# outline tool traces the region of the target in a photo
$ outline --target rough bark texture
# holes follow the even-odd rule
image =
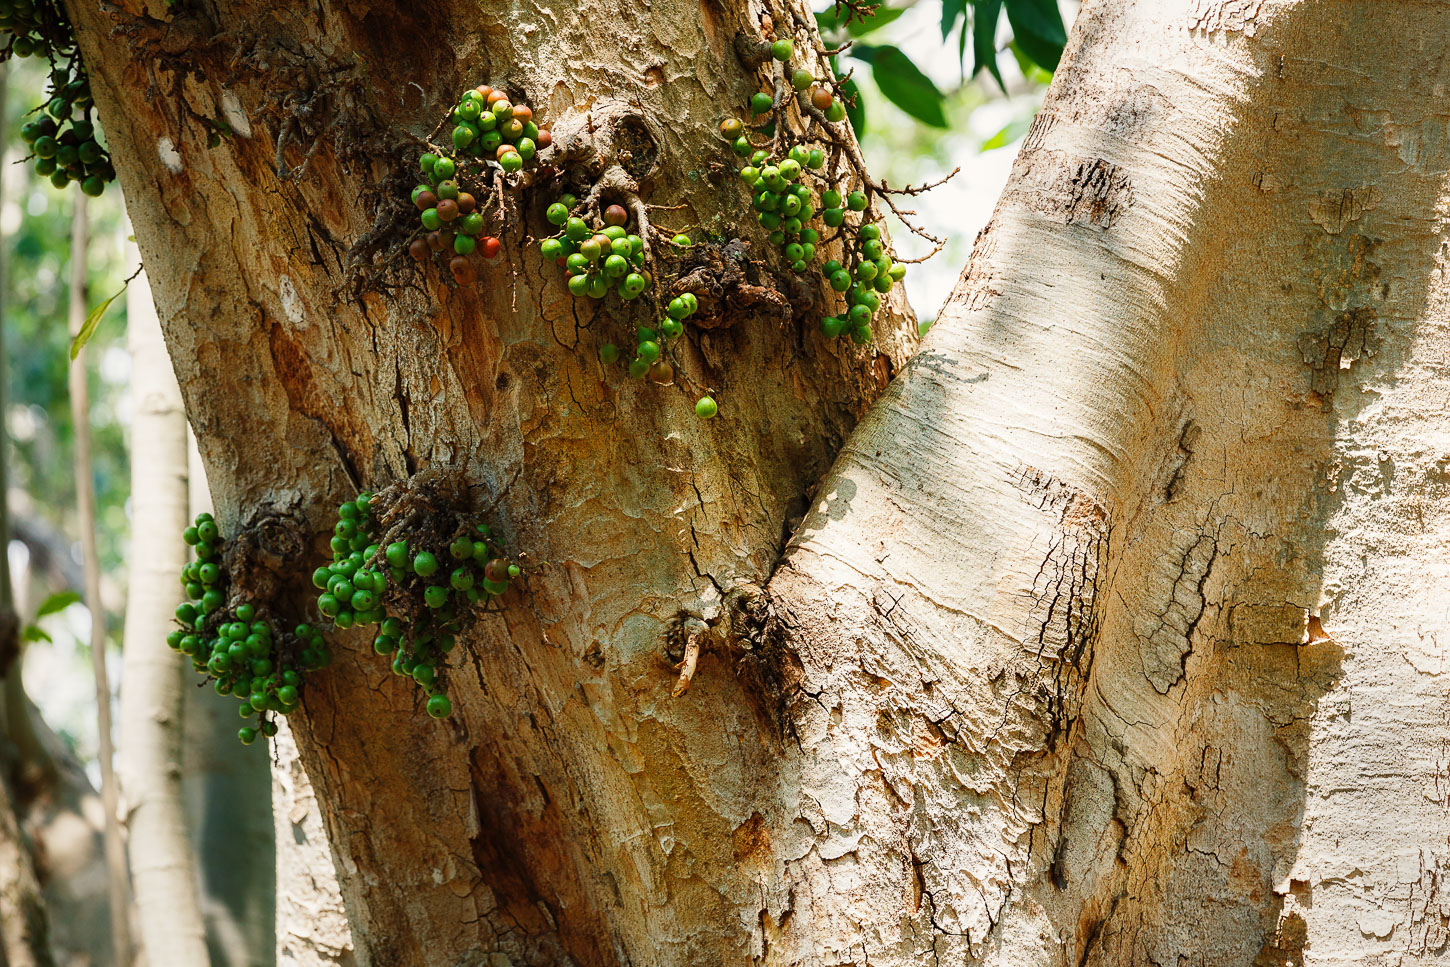
[[[766,915],[784,928],[780,963],[1167,965],[1432,964],[1447,956],[1446,667],[1446,519],[1444,192],[1450,162],[1440,93],[1450,79],[1441,43],[1450,7],[1412,3],[1159,3],[1089,2],[994,218],[926,343],[851,440],[770,587],[784,644],[799,657],[788,716],[799,744],[800,794],[764,825],[794,834],[777,843]]]
[[[352,938],[321,813],[301,761],[291,729],[283,722],[272,744],[274,758],[272,795],[276,825],[277,859],[276,960],[279,967],[352,967],[355,963]]]
[[[341,661],[308,697],[297,737],[336,851],[359,964],[1416,964],[1444,957],[1450,911],[1440,886],[1448,852],[1444,614],[1446,468],[1442,197],[1450,156],[1443,113],[1445,6],[1403,2],[1089,2],[995,218],[927,342],[815,492],[811,484],[891,366],[747,315],[691,340],[729,405],[708,425],[684,418],[685,400],[600,377],[591,349],[620,323],[582,316],[516,235],[480,294],[434,283],[343,299],[341,251],[372,222],[359,190],[399,131],[424,132],[462,84],[507,79],[554,119],[594,99],[638,104],[663,123],[657,203],[689,205],[674,224],[738,217],[744,201],[712,178],[720,104],[741,102],[751,83],[728,47],[746,12],[707,3],[433,6],[403,10],[325,4],[295,17],[222,5],[224,37],[175,29],[152,40],[213,70],[184,84],[82,32],[187,399],[229,530],[263,510],[299,512],[320,529],[325,503],[426,466],[462,465],[484,488],[512,545],[548,565],[470,643],[453,720],[433,728],[360,642],[340,637]],[[278,181],[275,138],[282,129],[327,132],[305,175]],[[688,618],[714,621],[690,691],[668,698]],[[205,153],[193,117],[224,114],[243,135]],[[808,492],[814,503],[765,599],[783,528]],[[282,153],[298,167],[310,141]]]
[[[33,845],[21,832],[14,809],[8,777],[0,777],[0,962],[7,967],[50,967],[53,963],[48,935],[46,914],[31,855]]]
[[[155,647],[174,627],[178,574],[190,555],[180,533],[188,525],[187,432],[181,395],[169,362],[148,287],[141,283],[127,291],[128,346],[131,356],[132,427],[129,442],[132,475],[131,522],[121,710],[120,769],[127,805],[127,844],[141,944],[149,964],[206,967],[209,961],[199,899],[197,862],[188,833],[182,790],[183,706],[187,669],[172,651]]]
[[[757,16],[737,5],[627,2],[398,5],[336,2],[291,10],[241,3],[215,3],[215,25],[187,16],[169,30],[80,2],[71,6],[225,533],[232,536],[263,513],[295,515],[321,535],[338,500],[436,466],[466,472],[512,548],[540,564],[498,617],[482,621],[453,677],[454,717],[433,723],[360,635],[338,635],[336,664],[310,687],[295,732],[337,856],[359,964],[496,963],[736,962],[757,932],[758,877],[732,833],[774,783],[780,748],[769,685],[736,671],[734,590],[764,583],[809,489],[911,346],[912,321],[898,314],[878,318],[878,349],[822,341],[809,293],[763,273],[703,300],[706,322],[682,341],[676,389],[633,383],[597,363],[598,345],[629,340],[629,320],[575,301],[525,237],[543,232],[548,193],[532,189],[479,287],[464,291],[403,264],[386,291],[356,282],[345,253],[379,218],[373,180],[390,174],[388,205],[405,198],[418,136],[431,131],[465,84],[505,84],[608,160],[656,170],[641,186],[659,224],[744,236],[756,257],[769,258],[716,125],[761,83],[733,52],[737,31],[759,37]],[[686,620],[718,623],[688,695],[670,700]],[[320,536],[290,578],[291,607],[307,603],[307,574],[326,552]],[[722,403],[718,419],[696,420],[693,399],[708,386]],[[223,118],[237,134],[208,150],[206,118]],[[646,122],[590,129],[589,123],[636,113]]]

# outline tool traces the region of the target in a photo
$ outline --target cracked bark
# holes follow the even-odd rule
[[[680,378],[722,380],[734,406],[706,425],[686,418],[688,400],[603,378],[591,352],[619,323],[579,308],[512,229],[507,258],[478,293],[420,280],[350,298],[343,253],[375,223],[362,172],[384,173],[463,83],[508,81],[548,118],[580,114],[590,97],[637,103],[664,123],[650,204],[687,206],[670,217],[732,232],[743,206],[713,134],[723,104],[741,104],[755,85],[731,48],[749,18],[736,4],[531,2],[495,6],[329,4],[252,20],[220,3],[222,36],[169,49],[211,69],[185,83],[106,43],[77,7],[102,109],[225,529],[262,510],[303,513],[319,531],[355,476],[376,487],[422,467],[459,463],[489,492],[510,545],[549,565],[467,644],[451,722],[434,726],[359,640],[340,636],[338,664],[308,695],[295,735],[332,843],[358,964],[480,963],[1081,964],[1296,962],[1428,963],[1443,955],[1450,912],[1438,886],[1448,848],[1443,574],[1450,442],[1437,427],[1446,381],[1438,212],[1450,162],[1436,105],[1449,69],[1426,48],[1450,13],[1410,2],[1088,2],[998,209],[928,340],[857,427],[906,345],[868,361],[721,299],[722,325],[697,333]],[[323,144],[302,177],[278,183],[274,166],[285,85],[326,85],[301,100],[351,112],[366,137]],[[670,700],[679,675],[662,653],[683,616],[745,632],[701,649],[689,692]],[[184,113],[221,110],[223,85],[252,113],[251,132],[207,153]],[[759,583],[768,595],[738,612],[733,590]],[[779,561],[783,523],[805,511],[805,521]],[[156,145],[165,137],[182,159],[169,169]],[[1145,639],[1165,661],[1145,675]],[[311,144],[283,149],[292,169]]]

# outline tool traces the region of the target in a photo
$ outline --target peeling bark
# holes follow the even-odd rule
[[[409,149],[463,84],[508,82],[551,120],[635,108],[659,120],[658,165],[641,190],[654,218],[735,233],[745,207],[713,132],[724,104],[742,104],[754,82],[733,38],[760,31],[739,5],[650,4],[333,5],[256,16],[220,3],[216,28],[193,17],[168,31],[115,14],[120,33],[161,59],[124,58],[85,9],[81,36],[226,533],[265,512],[301,514],[320,532],[338,499],[429,467],[458,466],[483,490],[510,545],[545,565],[469,638],[452,683],[455,717],[434,725],[359,636],[337,635],[338,663],[309,691],[293,729],[331,840],[358,964],[1053,964],[1430,963],[1443,955],[1450,916],[1438,886],[1447,848],[1443,601],[1445,476],[1441,202],[1446,173],[1440,7],[1395,2],[1088,2],[995,216],[925,344],[839,449],[903,359],[904,335],[873,355],[826,345],[763,301],[722,301],[722,324],[693,332],[677,380],[723,388],[721,418],[692,422],[686,398],[600,372],[591,350],[623,326],[574,303],[524,242],[548,199],[528,193],[500,263],[477,292],[386,269]],[[237,109],[239,135],[207,152],[196,120]],[[780,560],[786,521],[806,517]]]

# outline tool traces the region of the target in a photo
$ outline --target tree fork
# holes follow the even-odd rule
[[[357,483],[374,490],[428,467],[457,467],[488,493],[514,481],[496,513],[509,546],[548,563],[461,645],[476,657],[453,671],[454,716],[436,724],[418,713],[414,689],[391,677],[360,635],[338,635],[336,663],[310,685],[293,728],[335,850],[359,962],[404,965],[498,953],[517,962],[735,962],[752,942],[759,882],[731,832],[756,813],[782,757],[775,724],[762,733],[753,692],[737,682],[722,648],[702,648],[690,691],[671,701],[678,676],[658,659],[677,613],[717,622],[733,588],[763,585],[781,550],[785,522],[806,510],[805,494],[915,342],[915,326],[896,295],[871,350],[822,341],[812,320],[784,326],[777,305],[802,304],[794,293],[773,300],[764,239],[738,228],[749,205],[717,129],[722,116],[746,102],[759,81],[733,54],[734,34],[760,30],[742,6],[665,2],[576,6],[565,19],[534,5],[432,4],[425,8],[327,3],[305,14],[215,5],[217,22],[175,46],[165,30],[75,4],[72,11],[225,534],[259,509],[302,515],[315,535]],[[722,408],[714,421],[696,420],[691,397],[601,370],[596,347],[620,339],[622,322],[574,300],[525,239],[544,230],[545,193],[526,188],[501,257],[476,289],[458,289],[389,265],[379,199],[407,193],[403,164],[461,89],[483,82],[520,89],[548,120],[587,113],[591,100],[627,104],[659,125],[658,163],[640,198],[671,225],[744,238],[719,310],[731,323],[691,333],[689,345]],[[322,142],[303,174],[279,180],[275,156],[303,122]],[[167,56],[149,64],[107,31],[151,36]],[[377,273],[352,289],[347,252],[364,236],[377,240],[354,252]],[[306,121],[287,124],[289,90],[318,106]],[[208,118],[225,120],[235,133],[207,149]],[[289,172],[311,151],[312,140],[282,148]],[[320,539],[295,585],[324,558]],[[358,127],[329,123],[341,111]]]

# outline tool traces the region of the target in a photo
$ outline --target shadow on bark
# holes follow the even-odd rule
[[[1388,137],[1370,108],[1397,103],[1406,84],[1427,102],[1448,78],[1423,60],[1421,6],[1304,3],[1188,35],[1201,50],[1183,62],[1141,50],[1162,40],[1134,29],[1187,30],[1101,2],[1085,7],[1047,104],[1033,123],[997,212],[922,350],[859,431],[824,488],[860,492],[848,515],[820,500],[771,586],[786,643],[802,658],[794,725],[823,756],[864,693],[881,688],[879,746],[863,715],[857,738],[874,746],[880,777],[862,776],[856,797],[900,798],[863,827],[902,860],[899,881],[866,892],[908,910],[912,927],[874,938],[871,963],[933,956],[971,963],[1020,963],[1040,940],[1065,965],[1301,963],[1311,885],[1292,875],[1302,832],[1313,729],[1349,712],[1345,697],[1323,708],[1345,671],[1325,578],[1329,525],[1346,500],[1340,469],[1366,409],[1405,372],[1417,333],[1399,321],[1425,319],[1438,270],[1434,220],[1450,158]],[[1034,509],[1016,530],[972,520],[1010,511],[1013,498]],[[925,534],[938,540],[939,567],[912,553]],[[888,749],[915,749],[915,759],[894,763]],[[848,579],[861,600],[845,600],[837,583]]]

